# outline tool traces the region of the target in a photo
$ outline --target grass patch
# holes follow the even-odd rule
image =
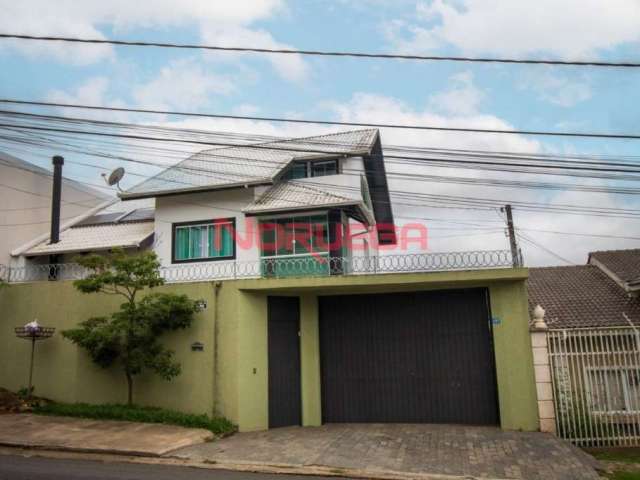
[[[52,402],[34,406],[33,413],[44,415],[51,415],[84,418],[104,420],[116,420],[149,423],[156,423],[181,426],[191,428],[201,428],[209,430],[217,435],[227,435],[236,431],[236,427],[228,420],[222,417],[211,417],[205,414],[189,414],[155,407],[133,406],[118,404],[93,405],[81,403],[74,404],[56,403]]]
[[[612,448],[610,449],[599,449],[587,450],[590,454],[599,460],[604,461],[609,461],[629,463],[636,463],[640,464],[640,448]]]
[[[640,472],[625,472],[619,471],[613,473],[607,474],[607,478],[610,480],[640,480]]]

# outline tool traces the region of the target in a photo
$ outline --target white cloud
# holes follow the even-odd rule
[[[269,49],[292,49],[292,46],[276,41],[270,33],[264,30],[230,25],[219,26],[208,24],[202,27],[201,33],[204,43],[212,45],[227,46],[250,47],[258,46]],[[305,80],[309,73],[309,67],[300,55],[290,54],[271,54],[261,57],[268,60],[282,77],[290,81],[299,82]],[[214,52],[213,56],[219,59],[229,59],[240,60],[252,54],[227,52]],[[211,54],[206,57],[211,58]]]
[[[392,97],[367,93],[355,93],[349,102],[325,102],[324,107],[333,111],[340,121],[370,123],[385,123],[403,125],[425,125],[439,127],[494,129],[515,129],[512,125],[497,116],[474,111],[463,112],[459,111],[454,114],[450,112],[440,113],[430,109],[418,110],[399,100]],[[535,152],[541,149],[539,142],[517,135],[471,134],[465,134],[457,132],[413,130],[382,128],[383,136],[386,143],[449,148],[461,148],[523,152]]]
[[[583,80],[573,80],[566,76],[552,73],[550,70],[540,71],[538,70],[534,72],[529,72],[521,83],[520,88],[534,91],[540,99],[562,107],[571,107],[577,104],[590,99],[593,95],[591,87],[587,79],[583,77]]]
[[[429,99],[429,105],[439,111],[455,115],[468,115],[477,112],[481,103],[485,97],[485,93],[474,85],[472,73],[467,71],[456,74],[449,78],[452,85],[450,89],[432,95]]]
[[[70,92],[59,90],[53,90],[47,93],[46,97],[46,101],[56,103],[73,104],[77,104],[126,108],[126,103],[120,99],[114,97],[109,94],[110,82],[108,78],[100,76],[90,78]],[[95,110],[85,117],[101,120],[118,121],[124,122],[130,120],[130,115],[124,112],[110,111],[99,111]],[[70,117],[80,117],[88,112],[86,112],[71,108],[60,108],[60,113],[65,116]]]
[[[227,95],[235,90],[234,83],[230,77],[215,74],[203,68],[201,64],[192,59],[182,59],[170,63],[161,69],[159,73],[148,83],[136,86],[132,90],[132,95],[136,103],[147,108],[194,110],[210,104],[212,99],[219,95]]]
[[[417,5],[417,15],[409,21],[403,29],[391,29],[392,44],[399,50],[418,52],[431,51],[436,47],[452,45],[465,52],[515,56],[522,56],[541,53],[550,53],[563,58],[581,58],[622,44],[640,41],[640,3],[636,0],[609,0],[605,2],[598,0],[540,0],[533,2],[526,0],[434,0],[430,2],[422,2]]]
[[[216,44],[252,46],[258,45],[268,48],[291,48],[277,41],[270,33],[251,26],[256,22],[286,11],[284,0],[245,0],[232,2],[207,0],[148,0],[136,2],[125,0],[84,0],[80,2],[72,0],[38,0],[24,1],[0,0],[0,30],[33,35],[53,35],[105,39],[102,28],[111,27],[117,34],[143,28],[193,27],[204,44]],[[73,64],[87,64],[115,57],[114,49],[107,45],[95,45],[16,40],[3,42],[1,48],[14,49],[32,56],[51,57],[63,62]],[[300,56],[277,56],[268,58],[283,78],[299,81],[306,77],[308,66]]]

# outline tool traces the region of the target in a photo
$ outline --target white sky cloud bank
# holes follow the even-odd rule
[[[434,0],[417,3],[416,16],[406,20],[392,21],[386,24],[386,31],[396,48],[403,51],[420,52],[430,51],[443,46],[452,45],[465,52],[472,53],[489,53],[497,55],[523,56],[541,53],[550,53],[561,58],[581,58],[622,44],[640,42],[640,3],[636,0],[563,0],[540,0],[533,2],[526,0]]]
[[[285,9],[284,0],[245,0],[232,2],[213,0],[149,0],[134,2],[127,0],[55,0],[34,0],[28,1],[0,0],[0,30],[22,34],[66,36],[105,39],[101,28],[110,27],[117,33],[129,34],[135,28],[158,28],[194,26],[204,44],[214,44],[252,46],[259,45],[269,48],[291,48],[274,39],[269,32],[251,27],[254,22],[266,19]],[[28,55],[52,57],[62,62],[77,65],[83,65],[115,58],[114,48],[108,45],[90,45],[16,40],[3,42],[0,48],[15,49]],[[308,66],[300,56],[275,56],[269,59],[278,73],[288,80],[299,81],[306,77]]]
[[[174,61],[163,67],[155,77],[146,84],[135,86],[132,91],[132,96],[137,104],[148,108],[163,109],[197,110],[204,106],[209,105],[212,99],[232,93],[235,89],[233,79],[227,76],[219,75],[204,69],[198,60],[191,59],[184,59],[182,60]]]

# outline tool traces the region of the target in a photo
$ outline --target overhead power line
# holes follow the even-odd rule
[[[640,139],[640,134],[620,134],[596,132],[573,132],[530,130],[485,129],[466,127],[447,127],[428,125],[395,124],[334,121],[276,117],[247,116],[164,110],[76,104],[53,102],[32,101],[16,99],[0,98],[0,103],[24,105],[83,109],[90,110],[169,115],[206,118],[230,119],[234,120],[323,125],[400,129],[431,131],[440,131],[464,133],[499,134],[562,137],[617,139],[636,140]]]
[[[528,237],[521,233],[517,235],[520,239],[533,246],[564,262],[570,265],[576,265],[576,263],[560,255],[546,247]]]
[[[445,56],[381,53],[292,49],[279,48],[227,46],[140,41],[54,36],[42,36],[6,33],[0,33],[0,38],[34,41],[43,41],[77,43],[88,44],[145,47],[206,50],[213,51],[286,55],[296,55],[330,57],[344,57],[395,60],[436,61],[483,63],[571,66],[617,68],[640,68],[640,62],[611,62],[596,60],[581,60],[527,59],[487,57]]]

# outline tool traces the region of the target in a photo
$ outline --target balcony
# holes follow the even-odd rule
[[[247,278],[282,278],[345,275],[368,275],[398,273],[410,273],[488,269],[513,267],[510,251],[503,250],[491,250],[489,251],[475,251],[373,256],[367,257],[330,257],[326,254],[300,255],[273,258],[265,257],[258,261],[245,262],[239,261],[224,261],[175,265],[161,268],[161,274],[167,283],[192,282],[214,280],[225,280]],[[13,283],[19,283],[52,280],[69,280],[80,279],[87,275],[87,270],[75,263],[58,264],[30,265],[23,267],[12,268],[0,265],[0,279]]]

